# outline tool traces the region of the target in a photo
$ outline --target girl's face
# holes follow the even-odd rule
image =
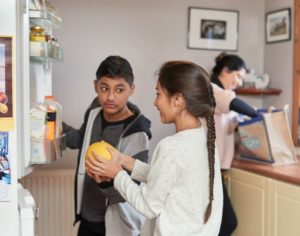
[[[243,68],[239,70],[235,71],[230,71],[226,66],[222,71],[219,77],[219,78],[225,89],[229,90],[233,90],[239,86],[241,86],[243,81],[244,75],[245,77],[246,70]]]
[[[95,80],[94,83],[95,90],[98,95],[98,99],[103,109],[104,114],[106,118],[112,118],[112,120],[121,120],[123,113],[127,108],[127,104],[129,97],[133,94],[134,90],[134,85],[130,86],[125,80],[124,78],[116,78],[102,77],[98,80]]]
[[[165,124],[174,123],[176,115],[176,111],[174,105],[173,107],[173,102],[174,96],[172,96],[170,97],[165,89],[163,89],[158,80],[156,87],[156,97],[154,103],[154,104],[160,113],[161,122]]]

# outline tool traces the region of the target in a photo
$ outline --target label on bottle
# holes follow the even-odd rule
[[[47,114],[47,130],[46,134],[47,140],[55,140],[56,136],[56,112],[54,111],[48,111]]]

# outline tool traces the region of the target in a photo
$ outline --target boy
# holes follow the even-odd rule
[[[143,219],[140,214],[130,206],[113,187],[113,181],[98,184],[85,173],[84,155],[89,145],[100,140],[104,140],[114,146],[119,150],[133,156],[138,159],[146,162],[148,157],[149,141],[151,137],[150,126],[150,121],[142,115],[139,109],[127,100],[134,93],[134,79],[132,69],[128,61],[120,56],[108,56],[100,65],[96,73],[96,79],[94,83],[95,90],[98,95],[85,113],[84,122],[79,130],[74,129],[66,124],[62,125],[67,137],[67,146],[73,149],[80,148],[76,173],[75,190],[75,200],[76,222],[81,221],[78,232],[78,236],[105,236],[139,235],[141,226]]]

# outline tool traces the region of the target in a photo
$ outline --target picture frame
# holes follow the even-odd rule
[[[288,41],[291,39],[291,9],[289,8],[284,8],[286,9],[282,9],[266,13],[266,43],[275,43],[279,42]]]
[[[13,108],[13,65],[13,36],[0,36],[0,131],[9,131],[14,129]]]
[[[211,9],[205,8],[189,7],[188,12],[188,43],[187,47],[190,49],[215,50],[226,51],[238,51],[238,31],[239,15],[239,11],[233,10],[229,10]]]

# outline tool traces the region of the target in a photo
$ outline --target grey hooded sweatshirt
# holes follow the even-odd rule
[[[121,152],[132,156],[144,162],[148,161],[149,141],[151,137],[150,126],[150,122],[146,117],[142,115],[139,109],[131,103],[128,103],[128,107],[136,115],[133,117],[112,125],[105,123],[98,101],[95,99],[85,114],[84,122],[79,130],[73,128],[63,123],[63,130],[67,138],[67,146],[72,149],[79,149],[78,161],[76,173],[75,186],[75,215],[76,213],[75,223],[80,220],[87,222],[96,223],[91,225],[92,229],[96,231],[97,223],[105,222],[106,232],[106,236],[136,236],[140,234],[140,230],[144,219],[138,212],[127,203],[113,186],[113,181],[106,183],[102,183],[98,184],[85,173],[84,158],[85,153],[89,145],[100,140],[105,140],[117,148]],[[103,131],[102,126],[106,126]]]

